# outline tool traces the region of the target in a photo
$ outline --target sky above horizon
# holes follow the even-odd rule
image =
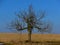
[[[46,18],[47,20],[52,22],[53,25],[51,26],[53,26],[52,33],[56,34],[60,34],[60,19],[59,21],[60,17],[60,0],[0,0],[0,32],[15,32],[15,31],[10,30],[6,28],[7,24],[11,22],[13,19],[14,21],[15,16],[15,12],[19,12],[20,10],[24,10],[25,9],[26,10],[30,4],[32,4],[34,9],[34,10],[38,12],[40,10],[45,10],[46,12],[46,16],[47,14]]]

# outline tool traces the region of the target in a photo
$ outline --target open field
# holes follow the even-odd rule
[[[20,41],[25,41],[25,40],[28,40],[28,34],[18,34],[18,33],[0,33],[0,42],[15,42],[16,43]],[[32,34],[31,36],[32,36],[32,41],[36,42],[37,41],[37,44],[38,42],[46,42],[46,41],[58,41],[59,43],[57,44],[56,42],[56,45],[58,45],[58,44],[60,45],[59,43],[60,43],[60,34]],[[33,43],[35,45],[36,43]],[[26,44],[28,44],[27,42]],[[22,42],[25,43],[25,42]],[[46,44],[46,45],[48,45]],[[49,43],[49,42],[48,42]],[[20,45],[20,44],[19,44]],[[55,45],[55,44],[54,44]]]
[[[28,40],[28,34],[24,34],[12,33],[0,33],[0,41],[5,41],[3,42],[7,41],[16,40],[17,41],[22,40],[20,41]],[[50,40],[60,41],[60,34],[32,34],[31,37],[32,35],[32,40],[35,41],[52,41]]]

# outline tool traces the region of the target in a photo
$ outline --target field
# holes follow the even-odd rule
[[[33,44],[34,45],[37,44],[38,42],[39,44],[44,43],[45,45],[48,45],[48,44],[50,45],[50,41],[52,43],[52,45],[55,45],[56,44],[56,45],[60,45],[60,34],[33,34],[31,35],[32,36],[32,41],[34,41],[32,42]],[[28,43],[25,42],[24,41],[28,40],[28,34],[19,34],[19,33],[0,33],[0,42],[5,42],[5,43],[9,43],[10,42],[16,43],[16,45],[18,45],[18,42],[20,42],[20,44],[19,45],[22,43],[25,44],[26,43],[26,45],[28,45]],[[47,43],[49,43],[47,44]],[[55,42],[55,43],[54,43]]]

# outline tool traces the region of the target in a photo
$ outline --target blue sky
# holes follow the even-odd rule
[[[11,22],[12,20],[14,20],[15,17],[15,12],[19,12],[21,10],[25,9],[26,10],[30,4],[32,4],[35,11],[39,11],[39,10],[41,11],[41,10],[45,10],[46,11],[46,14],[47,15],[46,18],[47,20],[51,21],[53,23],[53,30],[52,30],[52,33],[60,34],[60,20],[59,19],[60,19],[60,0],[0,0],[0,32],[12,32],[11,30],[8,29],[6,29],[6,25]],[[13,32],[14,32],[14,31]]]

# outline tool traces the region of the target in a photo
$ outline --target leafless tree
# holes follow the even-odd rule
[[[25,11],[25,10],[18,13],[17,16],[17,20],[13,21],[13,23],[11,23],[10,28],[13,29],[17,30],[18,31],[22,31],[26,29],[27,29],[28,33],[28,41],[31,42],[31,35],[34,28],[38,30],[40,32],[51,32],[48,30],[52,30],[51,29],[50,23],[45,23],[41,20],[45,17],[45,12],[41,12],[39,15],[41,16],[39,18],[35,16],[39,16],[37,15],[36,14],[34,10],[33,9],[31,4],[28,9],[28,11]]]

